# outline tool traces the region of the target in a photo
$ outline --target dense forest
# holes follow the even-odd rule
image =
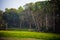
[[[48,32],[55,32],[59,33],[60,28],[59,24],[60,20],[59,22],[60,18],[59,20],[60,14],[59,16],[60,11],[59,13],[59,9],[58,5],[59,7],[59,2],[55,0],[56,1],[46,1],[38,2],[40,1],[33,3],[28,3],[22,7],[21,5],[18,9],[12,8],[8,9],[7,7],[5,10],[5,11],[4,13],[1,9],[0,12],[0,30],[3,30],[14,29],[12,28],[17,29],[27,29],[35,31]]]

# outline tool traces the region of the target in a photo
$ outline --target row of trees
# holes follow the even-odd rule
[[[56,9],[55,8],[57,8],[57,7],[55,7],[55,3],[53,1],[35,2],[35,3],[28,3],[28,4],[24,5],[24,8],[20,6],[18,9],[12,8],[10,9],[6,8],[4,13],[4,12],[0,10],[0,14],[1,16],[0,16],[0,30],[1,28],[8,29],[8,28],[18,28],[18,29],[24,29],[24,28],[27,28],[27,29],[35,29],[36,31],[43,31],[43,32],[56,32],[56,27],[55,26],[56,24],[55,24],[55,19],[56,19],[55,12]],[[25,9],[24,8],[25,8]],[[57,17],[58,18],[58,17]],[[57,28],[58,29],[58,28]]]

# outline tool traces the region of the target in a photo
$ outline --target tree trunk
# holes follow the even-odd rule
[[[48,17],[46,13],[46,30],[48,30]]]

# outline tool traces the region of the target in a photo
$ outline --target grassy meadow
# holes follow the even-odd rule
[[[24,31],[0,31],[0,37],[7,37],[20,38],[33,38],[38,39],[51,40],[60,40],[60,34],[49,33],[37,32]]]

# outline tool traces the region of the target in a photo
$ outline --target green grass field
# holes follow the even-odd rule
[[[23,31],[0,31],[0,37],[10,37],[23,38],[32,38],[39,39],[52,40],[60,40],[60,34],[48,33],[39,32],[35,32]]]

